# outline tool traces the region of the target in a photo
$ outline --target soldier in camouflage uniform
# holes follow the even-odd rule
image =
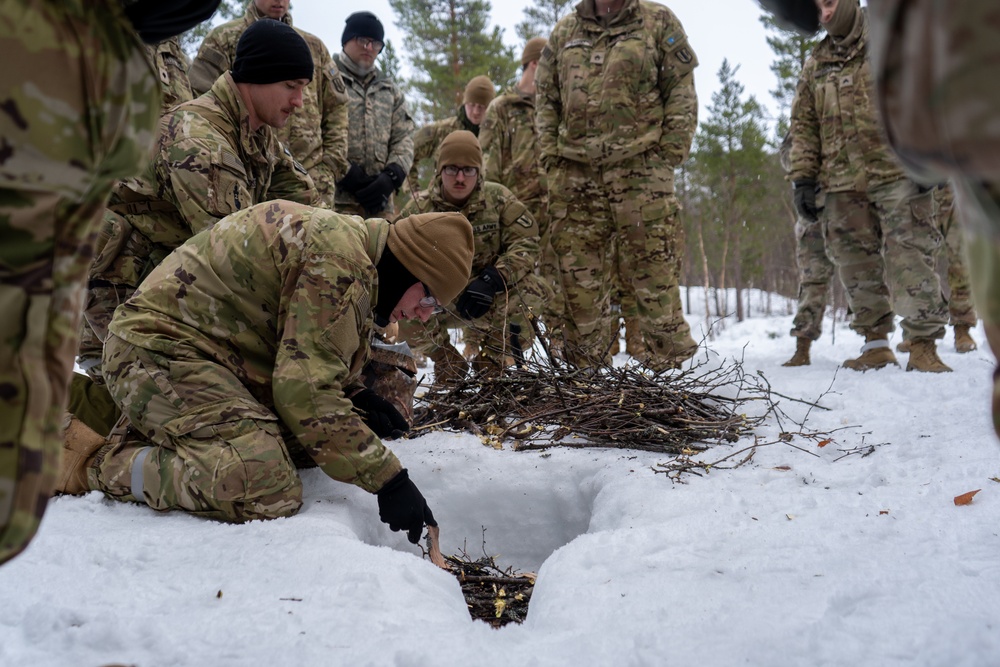
[[[819,217],[815,197],[817,187],[825,193],[824,230],[828,252],[838,268],[852,313],[851,327],[867,339],[860,357],[845,361],[844,367],[862,371],[898,364],[888,342],[888,334],[895,329],[893,308],[903,317],[904,336],[913,342],[907,369],[928,372],[951,371],[937,356],[935,340],[943,337],[947,312],[934,262],[942,237],[934,222],[932,194],[907,177],[889,149],[871,100],[872,78],[866,55],[868,39],[868,19],[855,0],[822,0],[822,21],[828,32],[804,65],[791,113],[793,143],[789,179],[793,182],[797,211],[808,220]]]
[[[799,281],[798,304],[790,335],[796,339],[796,350],[792,357],[782,365],[788,367],[811,365],[810,350],[812,342],[819,339],[822,332],[822,321],[825,313],[830,280],[834,274],[834,266],[826,252],[826,244],[820,219],[810,220],[798,215],[795,225],[796,247],[796,260]],[[779,150],[779,160],[787,174],[791,167],[790,158],[792,140],[790,132],[785,137]],[[817,195],[817,209],[820,217],[824,208],[824,197],[820,191]]]
[[[106,434],[110,431],[119,416],[118,411],[103,385],[99,363],[102,354],[103,342],[84,317],[82,323],[78,363],[89,370],[87,375],[74,373],[69,390],[69,412],[80,419],[90,428]],[[145,45],[146,54],[159,80],[161,94],[160,119],[175,105],[191,100],[193,96],[187,74],[187,58],[176,36],[154,45]],[[88,295],[88,303],[92,297],[97,300],[110,296],[107,288],[97,287],[95,295]],[[117,306],[117,294],[111,302]],[[116,187],[125,187],[120,182]]]
[[[480,126],[484,119],[487,109],[496,95],[496,88],[487,75],[480,75],[473,78],[466,84],[463,94],[463,103],[454,116],[433,122],[419,129],[413,136],[414,158],[407,179],[411,192],[416,193],[420,191],[419,167],[424,160],[431,160],[436,165],[439,148],[444,139],[453,132],[459,130],[467,130],[479,138]]]
[[[291,456],[303,452],[329,476],[377,494],[381,519],[416,542],[424,523],[436,525],[423,498],[383,439],[407,428],[399,412],[360,383],[373,326],[411,318],[427,320],[440,303],[452,300],[469,274],[473,250],[471,225],[461,215],[436,213],[404,219],[392,225],[381,219],[364,220],[286,201],[274,201],[243,209],[196,236],[165,259],[116,313],[105,349],[108,386],[132,427],[107,439],[67,443],[58,491],[74,494],[96,489],[117,500],[145,503],[157,510],[180,509],[213,519],[236,522],[290,516],[302,506],[302,486]]]
[[[292,158],[276,138],[274,131],[286,122],[291,111],[301,103],[301,90],[313,72],[311,55],[303,39],[288,26],[271,20],[255,23],[243,33],[233,70],[220,77],[209,93],[177,107],[161,120],[157,147],[152,161],[142,177],[130,179],[114,189],[105,217],[101,249],[91,269],[86,318],[98,340],[103,341],[113,312],[166,255],[194,234],[208,228],[228,214],[268,199],[287,199],[315,205],[321,203],[310,176]],[[100,347],[81,351],[80,364],[94,379],[100,379]]]
[[[4,146],[0,169],[4,203],[0,210],[0,302],[4,316],[0,326],[0,444],[0,564],[21,553],[36,533],[54,483],[61,454],[63,415],[79,337],[81,312],[100,217],[114,182],[139,171],[152,141],[159,101],[156,82],[134,28],[151,44],[173,36],[210,16],[218,2],[165,2],[133,4],[126,14],[117,0],[67,0],[60,2],[0,0],[0,52],[6,65],[0,72],[4,112],[0,114],[0,135]],[[167,25],[158,21],[160,11],[173,12]],[[148,18],[159,28],[149,29]]]
[[[488,107],[480,128],[479,138],[484,156],[483,179],[504,185],[527,207],[539,226],[541,254],[539,261],[539,273],[548,284],[558,286],[560,279],[558,264],[551,246],[548,224],[548,195],[535,125],[535,75],[542,50],[547,42],[545,37],[537,37],[528,41],[522,52],[522,76],[516,85],[495,99]],[[565,313],[560,289],[553,300],[544,305],[543,319],[549,330],[550,344],[561,350],[561,328]]]
[[[537,74],[536,122],[550,196],[549,213],[553,247],[560,261],[567,311],[567,357],[579,366],[610,362],[610,348],[618,339],[618,322],[609,315],[615,248],[620,259],[621,272],[634,291],[645,351],[640,360],[656,370],[678,366],[693,355],[697,348],[681,310],[680,291],[679,205],[673,193],[674,168],[687,157],[696,126],[697,106],[693,74],[697,61],[679,21],[667,7],[644,0],[582,0],[571,14],[557,24],[542,55]]]
[[[375,66],[375,58],[384,46],[384,29],[377,17],[369,12],[356,12],[347,18],[342,36],[342,53],[335,55],[334,60],[341,72],[347,88],[349,109],[348,159],[350,166],[346,175],[337,184],[335,204],[337,210],[367,217],[374,216],[390,218],[394,215],[393,193],[400,188],[413,161],[413,134],[414,125],[401,90]]]
[[[302,107],[295,112],[288,123],[276,135],[302,166],[308,171],[325,203],[332,208],[335,185],[347,172],[348,114],[345,87],[339,71],[327,48],[319,38],[299,28],[293,28],[306,42],[312,55],[315,75],[302,92]],[[218,78],[231,69],[235,58],[238,40],[246,28],[262,18],[277,20],[293,27],[288,0],[250,0],[242,17],[215,27],[203,41],[190,69],[190,81],[195,94],[200,95],[210,90]]]
[[[482,349],[475,363],[479,368],[497,368],[506,363],[506,356],[517,357],[517,348],[523,352],[530,348],[532,327],[524,313],[525,305],[537,313],[551,294],[534,272],[539,253],[539,228],[525,206],[505,187],[497,183],[484,181],[480,176],[483,160],[481,148],[477,139],[471,132],[461,130],[452,133],[441,143],[434,181],[429,189],[416,195],[403,209],[402,215],[432,211],[460,211],[474,227],[475,255],[472,266],[473,279],[465,288],[455,307],[458,316],[439,317],[423,325],[415,323],[401,327],[401,335],[417,350],[424,352],[434,361],[437,380],[461,379],[467,369],[464,359],[451,342],[448,330],[481,318],[483,323],[477,324]]]

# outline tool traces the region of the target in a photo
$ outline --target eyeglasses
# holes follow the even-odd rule
[[[465,167],[460,167],[452,165],[442,167],[442,172],[446,175],[451,176],[455,176],[460,172],[467,178],[475,177],[478,173],[478,168],[469,166]]]
[[[371,49],[380,53],[384,46],[384,42],[367,37],[359,37],[354,38],[363,49]]]
[[[433,308],[433,314],[439,314],[444,312],[444,307],[439,302],[436,297],[432,296],[426,284],[423,284],[423,288],[425,293],[425,297],[421,298],[419,302],[419,306],[426,308]]]

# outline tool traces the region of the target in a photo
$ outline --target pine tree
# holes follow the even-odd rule
[[[535,0],[535,5],[523,8],[524,19],[515,28],[516,33],[523,43],[532,38],[539,36],[548,37],[557,22],[571,11],[576,0]]]
[[[769,92],[779,105],[778,137],[782,137],[787,130],[788,115],[795,93],[799,77],[805,61],[819,40],[818,38],[805,36],[779,28],[771,15],[765,13],[759,18],[768,33],[766,40],[776,57],[769,67],[777,79],[777,87]]]
[[[386,39],[383,49],[377,60],[377,66],[386,77],[395,82],[406,93],[406,88],[402,73],[402,64],[391,40]]]
[[[514,49],[503,44],[503,28],[487,29],[492,5],[486,0],[389,0],[397,18],[397,25],[405,35],[404,43],[414,74],[408,83],[417,98],[417,112],[424,119],[436,120],[453,114],[461,102],[465,84],[473,77],[484,74],[490,77],[496,87],[502,89],[514,83],[518,64]]]

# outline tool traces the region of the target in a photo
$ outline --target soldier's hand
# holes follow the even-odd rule
[[[793,192],[794,204],[799,215],[804,219],[811,222],[816,222],[818,219],[818,209],[816,201],[816,182],[811,179],[804,179],[793,182]]]
[[[359,413],[363,422],[381,439],[391,439],[400,437],[411,428],[406,420],[391,403],[377,394],[372,390],[366,388],[350,397],[355,408]]]
[[[385,209],[393,192],[400,187],[406,175],[399,166],[394,164],[389,164],[366,186],[356,192],[356,198],[365,208],[369,215],[377,213]]]
[[[354,163],[351,163],[348,172],[336,184],[337,188],[353,194],[359,190],[372,182],[374,178],[367,175],[363,168]]]
[[[460,296],[456,304],[456,308],[460,316],[466,319],[476,319],[483,316],[489,311],[498,292],[505,289],[505,282],[497,269],[490,265],[475,279],[471,282]]]
[[[419,541],[424,525],[438,526],[424,498],[413,482],[409,479],[407,469],[403,470],[386,483],[377,493],[380,520],[388,525],[391,531],[405,530],[409,541],[414,544]]]

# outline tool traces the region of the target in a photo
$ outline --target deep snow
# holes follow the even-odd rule
[[[408,667],[450,665],[1000,665],[1000,481],[1000,450],[988,418],[992,356],[986,349],[958,356],[950,332],[938,349],[955,373],[929,376],[892,368],[861,374],[837,369],[843,359],[856,355],[861,340],[840,323],[833,343],[828,326],[813,350],[813,366],[796,369],[780,367],[794,350],[789,315],[755,316],[740,324],[731,320],[709,345],[711,362],[741,357],[747,371],[763,371],[777,393],[821,403],[804,425],[810,431],[836,431],[823,449],[804,438],[760,448],[749,465],[674,482],[652,470],[670,456],[622,450],[553,448],[544,452],[494,451],[469,434],[439,432],[391,444],[430,503],[441,527],[444,552],[479,555],[484,548],[502,564],[539,573],[526,624],[495,630],[469,617],[457,582],[379,522],[373,496],[305,470],[305,506],[298,516],[284,520],[227,525],[107,500],[97,493],[53,499],[38,536],[25,553],[0,569],[0,665],[399,665]],[[758,432],[768,442],[803,418],[807,405],[781,400],[790,422],[768,421]],[[712,462],[752,442],[712,447],[701,458]],[[955,506],[954,496],[981,488],[969,506]],[[844,454],[874,444],[871,455]],[[986,348],[981,328],[973,335]]]

